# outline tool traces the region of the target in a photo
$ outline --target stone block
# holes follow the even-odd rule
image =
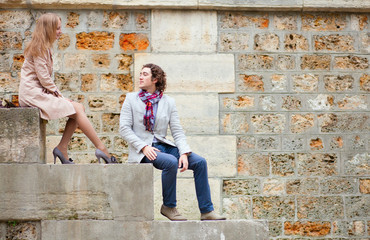
[[[221,17],[220,21],[221,25],[221,29],[265,29],[269,27],[269,18],[268,14],[257,14],[245,12],[232,11],[234,12],[225,12],[221,13]]]
[[[154,52],[210,52],[212,53],[216,51],[217,41],[217,11],[186,11],[186,12],[179,10],[154,10],[152,13],[152,20],[151,18],[152,28],[151,36],[152,40],[152,48]],[[171,18],[171,22],[167,20]]]
[[[331,223],[329,222],[313,222],[307,221],[309,222],[284,222],[284,234],[287,235],[303,236],[312,237],[323,237],[329,235],[331,230]]]
[[[267,51],[269,52],[274,51],[278,51],[280,43],[279,36],[273,33],[266,33],[262,34],[256,34],[254,37],[254,50],[259,51]]]
[[[262,193],[265,195],[281,195],[285,194],[285,185],[284,180],[274,179],[268,179],[263,182],[263,188]]]
[[[0,53],[0,71],[3,72],[9,72],[11,69],[11,60],[10,62],[11,57],[10,54],[6,53]]]
[[[129,12],[127,11],[104,11],[103,16],[103,22],[102,26],[105,28],[120,29],[125,29],[125,28],[129,21]]]
[[[35,240],[39,240],[41,235],[41,226],[40,222],[36,221],[20,221],[22,222],[17,221],[11,222],[13,221],[8,221],[6,228],[6,237],[2,238],[1,233],[0,231],[0,238],[3,239],[18,239]]]
[[[190,146],[192,151],[203,157],[207,160],[208,168],[208,173],[209,177],[234,177],[236,174],[236,136],[224,136],[216,135],[214,136],[188,136],[187,141]]]
[[[74,92],[79,92],[80,85],[79,81],[79,77],[78,73],[61,73],[57,72],[53,75],[55,76],[55,81],[60,91],[65,92],[63,91]]]
[[[302,101],[300,97],[298,96],[282,96],[282,109],[287,110],[293,111],[296,110],[300,110],[302,107]]]
[[[80,22],[79,19],[80,14],[73,12],[69,12],[67,16],[66,28],[74,28],[79,25]]]
[[[272,90],[273,92],[277,92],[286,91],[287,89],[287,79],[286,75],[278,74],[273,74],[270,79],[271,83]],[[280,68],[280,65],[278,65],[278,68]],[[283,60],[282,62],[284,62]]]
[[[22,67],[24,61],[24,57],[23,54],[14,54],[13,57],[13,62],[11,68],[12,71],[20,71]]]
[[[258,219],[267,219],[271,220],[288,219],[293,219],[295,214],[295,202],[294,197],[290,196],[271,196],[267,197],[261,196],[254,196],[253,199],[253,218]]]
[[[345,198],[346,208],[346,214],[347,218],[367,218],[370,211],[370,207],[368,203],[370,202],[370,196],[368,195],[364,195],[360,196],[347,196],[343,198]]]
[[[360,78],[360,89],[366,91],[370,91],[370,74],[363,74]]]
[[[285,151],[301,151],[305,149],[305,139],[302,137],[297,136],[293,135],[284,135],[282,139],[282,150]]]
[[[297,199],[297,215],[298,219],[340,219],[344,218],[344,202],[342,196],[324,196],[320,197],[306,196],[298,196]],[[346,206],[347,208],[347,203]]]
[[[144,33],[130,33],[126,34],[122,33],[123,34],[120,34],[119,42],[120,48],[124,51],[144,51],[148,49],[149,45],[150,44],[148,35]]]
[[[356,179],[350,178],[325,178],[321,180],[320,181],[320,192],[325,195],[334,194],[340,195],[341,194],[356,194],[357,192],[357,185],[358,181]]]
[[[67,34],[62,34],[58,40],[57,44],[58,46],[58,50],[63,50],[67,49],[70,45],[71,43],[71,39],[69,35]]]
[[[231,95],[219,95],[221,96],[220,103],[220,108],[225,111],[245,111],[255,109],[255,97],[252,95],[235,95],[237,96]]]
[[[18,92],[19,86],[19,79],[12,76],[10,72],[0,72],[0,92],[4,93],[9,92]]]
[[[369,167],[370,158],[370,154],[365,152],[366,153],[348,154],[349,156],[345,159],[344,160],[344,171],[346,175],[354,175],[365,176],[370,174]]]
[[[273,69],[274,67],[274,57],[269,55],[251,54],[240,54],[238,58],[238,68],[241,70],[266,70]]]
[[[290,129],[292,133],[301,133],[306,132],[313,131],[314,123],[315,123],[314,118],[314,114],[309,113],[307,114],[293,114],[291,115],[290,124]]]
[[[81,74],[81,91],[86,92],[96,92],[98,88],[98,76],[95,74]]]
[[[296,57],[291,55],[278,55],[277,59],[276,68],[279,70],[294,70],[296,67]],[[285,75],[274,74],[276,75],[271,75],[274,76],[283,76]]]
[[[308,51],[309,47],[309,45],[308,41],[306,37],[302,35],[294,33],[289,33],[291,34],[286,34],[284,40],[284,47],[286,51],[294,52],[299,51]]]
[[[325,75],[324,78],[325,89],[330,92],[336,92],[349,91],[353,90],[354,80],[354,78],[350,75]]]
[[[360,188],[360,193],[365,194],[370,194],[370,179],[360,179],[360,185],[359,190]]]
[[[25,10],[4,10],[0,11],[0,29],[4,30],[25,29],[29,29],[33,21],[33,17],[30,10],[23,9]]]
[[[297,15],[293,13],[279,13],[281,14],[274,15],[274,28],[278,30],[297,30]]]
[[[220,120],[221,129],[221,133],[226,134],[243,134],[247,133],[249,129],[248,118],[248,114],[246,113],[226,113],[221,115]]]
[[[277,104],[276,103],[275,96],[271,95],[267,96],[263,95],[259,97],[259,104],[260,108],[264,111],[276,111]]]
[[[272,237],[276,237],[282,235],[282,222],[278,221],[268,221],[269,227],[269,236]]]
[[[346,96],[337,102],[339,108],[345,110],[367,110],[368,107],[367,104],[369,102],[367,96],[363,95],[357,95],[355,96]]]
[[[233,197],[227,198],[229,197],[224,197],[222,202],[223,210],[224,215],[229,219],[251,219],[252,217],[252,212],[251,197],[244,196],[241,196],[237,197]]]
[[[369,68],[369,62],[368,58],[364,57],[356,56],[336,56],[338,57],[334,57],[334,69],[354,70],[364,70]]]
[[[91,112],[92,111],[94,112],[99,111],[106,111],[115,112],[119,111],[120,106],[118,101],[118,97],[114,95],[96,95],[92,96],[88,96],[88,104]]]
[[[257,148],[263,150],[279,150],[281,146],[280,142],[280,138],[276,136],[258,136],[257,139]]]
[[[255,133],[272,133],[276,134],[281,133],[284,131],[285,127],[286,119],[285,115],[281,114],[253,114],[251,118],[251,122],[254,129],[253,129]]]
[[[60,221],[52,220],[45,220],[41,222],[42,232],[42,236],[41,240],[47,240],[52,239],[56,240],[75,239],[116,239],[135,240],[139,239],[146,240],[152,240],[153,222],[149,221],[127,221],[105,220],[58,220]]]
[[[306,69],[311,70],[329,70],[330,68],[331,60],[331,56],[329,55],[303,55],[301,58],[301,69],[304,70]]]
[[[324,148],[323,142],[321,138],[311,138],[309,142],[310,147],[311,151],[315,151],[320,150]]]
[[[90,33],[83,32],[76,34],[76,48],[80,50],[108,50],[112,48],[113,48],[114,40],[114,34],[115,33],[94,31],[95,32],[88,32]]]
[[[92,54],[91,57],[92,62],[94,67],[102,69],[109,69],[111,60],[110,61],[110,56],[107,54]]]
[[[302,25],[302,30],[307,31],[341,31],[345,29],[347,25],[347,22],[346,17],[344,14],[334,13],[305,13],[301,15]],[[314,0],[307,0],[310,1],[316,1]]]
[[[326,9],[345,9],[348,11],[363,11],[367,12],[370,7],[370,3],[366,1],[358,0],[354,0],[350,2],[349,2],[345,0],[331,1],[329,2],[325,0],[305,0],[304,2],[304,6],[307,11],[311,11],[316,10],[314,11],[320,10],[322,11]]]
[[[139,73],[143,65],[147,63],[154,63],[160,66],[167,73],[167,92],[235,92],[234,56],[231,54],[192,55],[153,54],[138,53],[134,55],[135,63],[135,79],[139,79]],[[135,89],[138,89],[138,82],[135,80]]]
[[[260,153],[253,153],[249,154],[245,153],[246,154],[240,154],[238,157],[238,176],[269,176],[269,171],[270,173],[269,167],[270,165],[269,160],[269,156],[268,154]]]
[[[299,153],[296,158],[297,166],[297,174],[300,176],[334,176],[338,174],[338,162],[339,162],[337,154],[333,153],[332,154],[326,153],[315,153],[311,154],[307,153]]]
[[[254,136],[247,135],[237,136],[237,150],[240,152],[249,151],[247,150],[252,150],[256,149],[256,137]]]
[[[119,134],[119,122],[120,114],[116,113],[103,113],[101,119],[102,117],[102,132],[106,133],[110,133]]]
[[[80,53],[68,53],[64,54],[64,70],[69,71],[75,72],[83,70],[87,70],[89,66],[88,63],[88,58],[86,54]]]
[[[340,133],[357,132],[366,131],[370,128],[368,123],[369,119],[369,115],[360,113],[352,114],[343,113],[343,114],[326,113],[324,114],[319,114],[318,116],[320,132],[326,133],[325,132],[329,133],[342,132]]]
[[[252,178],[248,179],[231,179],[223,180],[223,193],[228,196],[236,196],[251,195],[260,194],[261,192],[261,183],[259,179],[255,178]]]
[[[114,57],[117,59],[118,63],[118,70],[125,71],[129,71],[132,67],[133,63],[133,59],[132,55],[122,54],[118,54]]]
[[[360,36],[360,43],[361,43],[360,47],[360,51],[365,53],[369,53],[370,51],[370,33],[361,33]]]
[[[8,50],[6,51],[13,50],[22,50],[22,37],[20,32],[0,32],[0,51],[3,51]]]
[[[368,20],[369,19],[367,15],[365,14],[354,13],[350,15],[351,21],[350,20],[351,25],[351,29],[357,31],[361,31],[365,30],[368,26],[369,25]]]
[[[196,134],[194,135],[203,134],[219,134],[219,122],[218,95],[211,93],[213,94],[193,94],[189,95],[183,94],[168,94],[175,99],[178,112],[181,124],[186,134],[189,135]]]
[[[160,240],[170,238],[170,239],[185,240],[207,239],[218,240],[228,239],[229,240],[237,240],[245,238],[245,236],[252,240],[266,240],[269,238],[268,233],[268,227],[266,222],[259,222],[251,220],[247,220],[242,220],[214,221],[206,221],[202,222],[198,221],[176,222],[158,221],[153,223],[154,235],[152,240]]]
[[[332,110],[334,106],[334,99],[333,95],[320,94],[313,98],[309,98],[307,101],[311,109],[317,111],[325,111]]]
[[[148,221],[153,220],[153,186],[147,183],[152,182],[153,170],[151,164],[131,165],[122,164],[113,166],[107,165],[57,165],[35,164],[0,164],[0,175],[4,177],[0,179],[0,220],[6,220],[10,219],[27,220],[78,220],[82,219],[140,221]],[[132,186],[139,186],[133,190]]]
[[[0,163],[45,163],[45,122],[39,118],[39,110],[36,108],[0,108],[0,121],[2,126],[0,130]]]
[[[311,195],[315,195],[319,194],[319,180],[315,178],[302,178],[298,179],[295,179],[287,180],[286,185],[286,193],[290,195],[302,194]]]
[[[355,40],[353,36],[349,35],[330,34],[332,35],[314,35],[313,37],[315,50],[318,51],[324,51],[343,52],[353,52],[355,51],[354,42]]]
[[[283,177],[281,176],[290,176],[294,175],[295,167],[295,159],[294,154],[272,154],[271,157],[271,171],[272,175]]]
[[[264,86],[263,77],[258,75],[250,75],[243,74],[239,75],[238,85],[237,87],[239,91],[244,92],[257,92],[264,91]]]
[[[129,92],[133,91],[133,82],[132,78],[130,74],[114,74],[108,73],[110,74],[102,74],[101,77],[100,86],[100,90],[104,92]]]
[[[299,75],[292,75],[293,81],[293,85],[292,90],[296,92],[316,92],[318,88],[319,77],[318,75],[310,74],[301,74]]]
[[[247,51],[249,47],[248,45],[249,39],[249,34],[240,32],[235,32],[231,33],[225,32],[221,32],[220,35],[219,44],[219,48],[221,52],[230,52]]]

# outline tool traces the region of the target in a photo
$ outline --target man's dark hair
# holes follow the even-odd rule
[[[162,68],[154,64],[150,63],[149,64],[145,64],[142,68],[150,68],[151,70],[152,76],[152,80],[157,79],[156,86],[156,90],[161,91],[159,92],[164,92],[166,88],[167,84],[166,75]]]

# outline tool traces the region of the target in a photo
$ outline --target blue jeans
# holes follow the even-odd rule
[[[151,162],[146,156],[142,159],[141,163],[152,163],[155,168],[162,170],[162,188],[163,204],[168,207],[176,207],[176,181],[178,169],[178,161],[180,156],[179,153],[178,148],[162,143],[157,142],[152,145],[160,150],[160,152],[157,152],[157,158]],[[208,181],[207,164],[206,160],[202,157],[192,152],[188,157],[188,163],[189,161],[188,169],[193,170],[195,182],[196,193],[198,201],[198,205],[201,213],[206,213],[214,210],[213,205],[211,199],[210,189]]]

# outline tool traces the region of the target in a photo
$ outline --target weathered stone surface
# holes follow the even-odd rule
[[[120,48],[125,51],[142,51],[146,50],[149,46],[149,39],[147,35],[148,34],[140,33],[133,33],[123,34],[123,32],[120,36],[119,41]]]
[[[267,154],[261,153],[254,153],[250,154],[242,154],[238,155],[238,175],[241,176],[269,176],[269,168],[266,166],[269,166],[269,157]]]
[[[353,156],[348,156],[348,158],[344,160],[344,172],[348,175],[365,175],[363,176],[369,175],[370,171],[369,167],[370,163],[370,154],[368,153],[360,153],[356,154],[353,154]]]
[[[283,180],[273,179],[268,179],[263,182],[263,188],[262,193],[265,195],[281,195],[285,193],[285,184]]]
[[[360,188],[360,193],[365,194],[370,194],[370,179],[360,179],[360,185],[359,190]]]
[[[237,149],[240,151],[248,151],[246,150],[256,149],[256,140],[255,136],[248,136],[244,135],[242,136],[238,136],[237,141]]]
[[[10,70],[11,63],[10,62],[11,57],[10,54],[4,53],[0,53],[0,71],[3,72],[9,72]]]
[[[251,197],[239,196],[241,197],[236,197],[232,196],[234,197],[224,197],[222,202],[223,208],[223,212],[227,219],[251,219],[252,217]]]
[[[326,194],[324,195],[333,194],[355,194],[357,191],[357,182],[355,179],[347,178],[325,178],[320,181],[320,190],[321,194]]]
[[[244,95],[231,96],[227,95],[221,95],[221,99],[220,103],[221,107],[222,110],[233,111],[244,111],[248,110],[256,108],[255,107],[255,100],[254,96]]]
[[[118,70],[128,71],[129,70],[132,68],[133,60],[133,59],[132,55],[120,54],[119,54],[115,57],[118,61]]]
[[[364,235],[366,230],[365,229],[365,225],[364,221],[352,221],[350,225],[348,230],[348,234],[351,236],[362,236]]]
[[[334,92],[339,91],[337,92],[346,91],[350,91],[353,89],[354,79],[351,75],[325,75],[324,78],[325,88],[327,91]]]
[[[299,219],[327,219],[329,218],[340,219],[344,217],[344,202],[342,197],[334,196],[317,197],[307,196],[297,197],[297,215]]]
[[[252,179],[232,179],[224,180],[223,183],[223,193],[229,196],[244,195],[251,195],[260,193],[260,186],[261,184],[259,180],[254,178]]]
[[[315,121],[314,120],[314,115],[309,113],[309,114],[302,115],[304,114],[295,114],[291,115],[290,125],[290,129],[292,133],[299,133],[306,132],[312,130]]]
[[[109,133],[114,133],[118,135],[119,133],[119,121],[120,115],[116,113],[103,113],[101,119],[102,117],[102,132]]]
[[[174,55],[168,54],[152,54],[138,53],[134,55],[135,61],[135,79],[137,79],[142,66],[147,63],[154,62],[162,68],[166,72],[167,78],[167,92],[234,92],[235,88],[234,56],[230,54],[193,55],[184,55],[178,54]],[[135,81],[135,89],[137,89],[137,81]],[[182,66],[180,67],[173,67],[175,66]]]
[[[248,51],[248,48],[249,34],[245,33],[236,32],[230,33],[226,33],[222,32],[220,35],[220,51],[225,52]]]
[[[360,86],[361,90],[368,91],[370,91],[370,74],[363,74],[360,78]]]
[[[303,70],[307,69],[312,70],[328,70],[330,69],[331,57],[330,55],[305,55],[301,57],[301,69]]]
[[[19,239],[36,240],[40,239],[41,231],[41,229],[40,222],[33,221],[35,222],[29,221],[23,222],[14,221],[14,223],[10,222],[7,223],[6,232],[6,238],[3,239]],[[2,237],[1,235],[0,233],[0,237]]]
[[[277,59],[276,68],[279,70],[292,70],[296,68],[296,62],[295,64],[296,59],[295,56],[289,55],[278,55]],[[275,75],[271,75],[274,76],[280,76],[277,74]]]
[[[283,136],[282,143],[282,150],[285,151],[300,151],[304,149],[305,145],[305,139],[304,138],[295,136],[296,135],[291,136],[287,135],[289,136]]]
[[[290,51],[294,51],[292,52],[299,51],[308,51],[309,47],[308,41],[307,38],[302,35],[293,33],[292,33],[285,35],[284,43],[285,49],[285,50]]]
[[[314,46],[316,51],[325,51],[344,52],[352,52],[355,50],[354,43],[354,37],[350,35],[345,35],[334,34],[330,35],[314,35]]]
[[[282,233],[282,223],[279,221],[268,221],[269,227],[269,236],[272,237],[276,237],[281,235]]]
[[[255,70],[268,69],[272,69],[274,66],[274,58],[273,56],[265,55],[251,54],[245,55],[247,54],[243,54],[238,56],[238,68],[241,70]]]
[[[294,75],[292,76],[293,80],[293,91],[300,92],[313,92],[317,91],[318,87],[319,76],[318,75],[310,74],[303,74],[299,75]]]
[[[97,75],[95,74],[82,74],[81,77],[81,90],[85,92],[93,92],[97,91],[98,79]]]
[[[300,110],[302,106],[302,100],[297,96],[283,96],[282,99],[282,109],[287,110]]]
[[[11,70],[14,71],[20,71],[22,67],[24,60],[24,55],[22,54],[14,54],[13,57],[13,63],[11,67]]]
[[[133,83],[132,78],[130,74],[104,74],[102,75],[101,76],[100,87],[101,91],[110,92],[114,92],[118,91],[123,92],[128,92],[133,91]]]
[[[368,195],[364,195],[360,196],[351,196],[345,197],[346,207],[346,216],[349,218],[364,218],[368,217],[368,214],[370,210],[369,202],[370,200],[370,196]]]
[[[107,111],[116,112],[120,106],[118,100],[118,98],[114,95],[95,95],[93,96],[89,96],[88,99],[88,104],[91,111]]]
[[[281,133],[284,131],[286,119],[284,114],[256,114],[251,116],[251,122],[253,126],[256,133]]]
[[[262,76],[254,75],[249,75],[241,74],[240,76],[239,74],[238,89],[240,91],[254,91],[252,92],[259,91],[264,91],[264,83],[262,79]]]
[[[288,196],[280,196],[264,197],[254,196],[253,199],[253,217],[257,219],[286,219],[286,218],[290,219],[294,217],[294,213],[295,205],[294,197]]]
[[[311,195],[315,195],[319,193],[319,180],[315,178],[300,178],[302,179],[288,180],[286,183],[286,193],[289,194],[296,195],[300,194]]]
[[[344,133],[349,132],[359,132],[369,130],[369,123],[368,125],[369,117],[367,114],[350,114],[344,113],[342,114],[326,113],[318,115],[319,124],[321,132],[340,132]]]
[[[71,53],[67,53],[65,54],[64,55],[64,69],[70,71],[83,70],[87,68],[88,66],[88,59],[86,55],[82,53],[76,53],[78,54]]]
[[[286,91],[287,87],[287,77],[284,75],[278,74],[274,74],[273,76],[272,74],[270,81],[271,79],[271,84],[272,88],[271,90],[275,92],[282,91]]]
[[[124,29],[127,24],[128,24],[129,18],[129,12],[125,11],[104,11],[103,20],[103,27],[107,28],[120,29]]]
[[[79,25],[79,18],[80,14],[73,12],[69,12],[68,17],[67,15],[67,20],[66,27],[69,28],[74,28]]]
[[[254,50],[261,51],[275,51],[279,50],[279,36],[273,33],[267,33],[265,34],[256,34],[254,37]]]
[[[226,29],[234,29],[249,28],[264,29],[268,27],[269,25],[269,19],[267,14],[251,14],[240,12],[226,12],[221,15],[221,28]]]
[[[176,106],[180,119],[181,124],[186,134],[219,134],[219,120],[218,97],[216,94],[198,94],[194,95],[178,94],[168,94],[176,100]],[[188,101],[190,97],[193,101]],[[194,104],[195,101],[198,104]]]
[[[103,68],[108,69],[110,65],[111,59],[110,61],[110,56],[107,54],[93,54],[91,57],[92,62],[94,67],[101,68]]]
[[[360,41],[361,45],[360,48],[361,52],[369,53],[370,51],[370,33],[362,33],[360,36]]]
[[[309,222],[293,222],[295,223],[289,222],[285,222],[284,225],[284,234],[287,235],[292,235],[305,236],[316,237],[325,236],[330,234],[331,226],[330,222],[313,222],[307,221]]]
[[[259,136],[257,139],[257,148],[263,150],[279,150],[280,148],[280,140],[278,137],[274,136]]]
[[[55,73],[55,82],[57,85],[60,91],[80,92],[79,91],[79,79],[78,74],[74,73]]]
[[[136,29],[141,30],[145,30],[149,29],[149,17],[150,17],[148,12],[136,12],[132,15],[135,17],[135,25]]]
[[[271,157],[271,173],[276,176],[289,176],[294,175],[295,165],[295,158],[293,154],[272,154]]]
[[[351,21],[351,29],[355,30],[356,31],[360,31],[365,30],[368,26],[368,20],[369,20],[367,15],[365,14],[361,14],[355,13],[350,15]]]
[[[203,157],[207,160],[208,166],[208,175],[211,177],[219,176],[228,177],[235,177],[236,173],[236,137],[234,136],[188,136],[187,141],[190,146],[192,151]]]
[[[21,33],[17,32],[0,32],[0,51],[8,50],[6,51],[13,50],[21,50],[22,48],[22,38]]]
[[[277,107],[276,101],[274,97],[275,96],[260,96],[259,101],[259,105],[262,110],[267,111],[271,111],[276,110],[276,105]]]
[[[367,101],[367,96],[363,95],[359,95],[355,96],[346,96],[341,100],[337,102],[338,106],[340,109],[349,110],[359,110],[364,109],[365,111],[368,107],[367,106],[368,99]]]
[[[343,138],[340,136],[336,137],[333,137],[330,142],[330,148],[333,149],[343,149],[344,145]]]
[[[357,70],[361,70],[368,69],[369,67],[369,62],[367,58],[366,57],[354,56],[336,56],[338,57],[334,57],[334,69],[338,69]]]
[[[243,134],[248,132],[249,128],[248,119],[249,119],[249,115],[245,113],[226,113],[221,116],[220,121],[221,129],[221,133],[228,134]]]
[[[0,220],[14,219],[41,220],[68,219],[72,220],[87,219],[139,221],[148,221],[153,220],[153,186],[147,183],[152,181],[152,168],[151,164],[131,165],[117,165],[113,166],[105,165],[63,165],[21,164],[17,165],[3,164],[0,168],[1,176],[7,176],[0,179]],[[141,186],[132,190],[133,185]],[[11,190],[17,188],[17,193]],[[112,184],[112,182],[120,183],[124,184]]]
[[[0,108],[0,121],[2,125],[0,129],[0,163],[44,163],[45,159],[45,146],[44,148],[45,140],[45,126],[39,118],[39,110],[36,108]]]
[[[297,174],[301,176],[334,176],[338,174],[338,159],[337,154],[319,153],[310,154],[308,153],[299,153],[296,158],[297,166]]]
[[[317,111],[325,111],[330,110],[333,108],[334,104],[334,99],[333,95],[320,94],[313,98],[308,99],[308,102],[311,109]]]
[[[0,12],[0,29],[4,30],[6,29],[10,30],[19,29],[29,29],[33,21],[33,17],[30,11],[28,10],[3,10],[1,11]]]
[[[321,138],[316,138],[314,139],[310,139],[310,144],[309,142],[310,148],[313,152],[315,150],[320,150],[324,148],[323,142]]]
[[[184,15],[184,11],[162,10],[154,10],[152,13],[152,30],[151,34],[152,40],[152,48],[154,52],[215,52],[217,44],[217,15],[215,11],[188,11]],[[171,22],[167,20],[171,18]],[[164,42],[167,44],[162,44]]]
[[[307,13],[302,15],[302,30],[307,31],[340,31],[344,30],[347,24],[345,23],[347,22],[345,16],[341,14],[333,13],[325,14],[321,13],[315,14],[317,13]]]
[[[297,30],[297,15],[288,13],[289,14],[282,14],[274,15],[274,28],[280,30]]]
[[[112,48],[113,47],[114,39],[114,35],[113,33],[105,32],[93,31],[95,32],[88,32],[90,33],[83,32],[76,34],[76,48],[82,50],[84,49],[89,50],[108,50]]]

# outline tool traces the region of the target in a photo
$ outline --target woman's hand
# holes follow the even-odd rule
[[[154,147],[147,145],[142,149],[142,150],[145,156],[151,161],[155,160],[157,156],[157,153],[155,152],[160,152],[160,150]]]

